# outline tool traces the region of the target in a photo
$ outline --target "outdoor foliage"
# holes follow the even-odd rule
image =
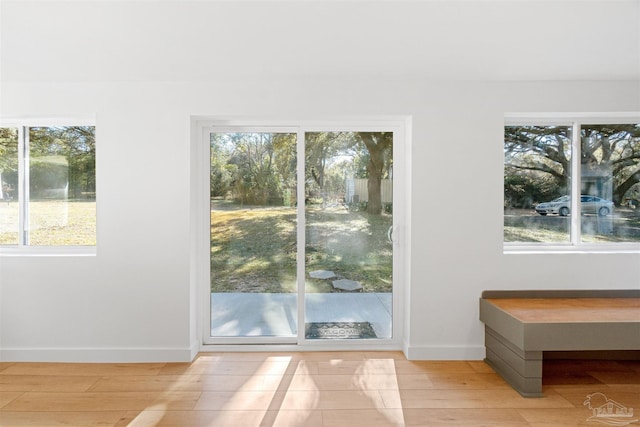
[[[296,204],[296,134],[288,133],[211,133],[211,145],[210,196],[231,199],[242,205],[292,206]],[[305,135],[306,188],[305,195],[306,201],[313,200],[324,203],[344,195],[346,178],[367,178],[369,185],[368,202],[365,207],[370,214],[382,214],[383,205],[380,199],[380,180],[391,177],[393,132],[310,132]]]
[[[305,183],[297,183],[297,134],[281,133],[215,133],[211,135],[211,159],[210,184],[211,206],[211,292],[296,292],[297,226],[297,185],[304,185],[306,220],[306,235],[305,260],[306,271],[331,270],[337,277],[361,282],[365,292],[390,292],[392,285],[392,248],[385,238],[392,221],[392,204],[381,200],[381,180],[391,179],[393,133],[333,132],[310,132],[305,134]],[[347,180],[367,179],[368,202],[350,203],[345,199]],[[331,280],[319,280],[306,277],[307,292],[333,292]]]
[[[0,128],[0,178],[1,184],[0,195],[0,199],[8,200],[16,196],[12,190],[19,188],[18,187],[18,129],[14,128]]]
[[[296,292],[296,235],[295,226],[296,210],[292,208],[241,209],[232,203],[216,200],[211,213],[211,274],[212,292]]]
[[[29,232],[29,243],[36,246],[43,245],[51,246],[60,245],[84,245],[91,246],[96,245],[96,202],[91,200],[83,201],[68,201],[44,200],[30,203],[29,215],[31,226]],[[18,243],[18,203],[13,202],[0,202],[0,245],[14,245]]]
[[[292,205],[295,192],[296,134],[272,133],[228,133],[223,134],[211,134],[211,164],[210,187],[211,197],[229,197],[241,204],[258,205]]]
[[[95,180],[95,126],[69,126],[67,127],[37,127],[29,128],[29,136],[30,156],[29,173],[30,195],[31,200],[46,198],[59,198],[62,193],[64,197],[70,199],[94,197],[96,185]],[[18,177],[18,130],[14,128],[0,128],[0,175],[2,179],[3,192],[8,192],[10,196],[15,199],[19,188]]]
[[[528,204],[552,199],[568,192],[570,181],[571,159],[571,128],[567,126],[506,126],[504,138],[505,170],[505,207],[524,207]],[[627,199],[640,197],[640,124],[624,124],[622,125],[586,125],[581,127],[581,166],[583,178],[589,176],[610,177],[612,190],[611,198],[617,206]]]
[[[383,175],[391,169],[390,159],[392,159],[391,152],[393,144],[393,134],[389,132],[358,132],[357,136],[366,147],[369,157],[367,164],[368,184],[368,192],[367,213],[374,215],[379,215],[383,207],[381,197],[381,182]]]
[[[355,147],[357,143],[352,133],[340,132],[319,132],[317,133],[307,133],[305,137],[306,187],[306,193],[308,198],[323,200],[329,198],[336,198],[345,193],[345,177],[359,175],[361,154]]]
[[[392,246],[387,240],[387,232],[392,223],[392,217],[388,215],[373,215],[366,212],[354,212],[339,208],[323,209],[317,207],[306,208],[306,217],[307,225],[306,234],[305,263],[307,272],[318,270],[331,270],[337,275],[336,279],[348,279],[362,283],[364,292],[392,292]],[[307,279],[307,287],[313,291],[328,292],[333,291],[331,280]]]
[[[96,245],[95,162],[95,126],[67,126],[63,127],[24,127],[24,143],[28,150],[28,162],[21,173],[18,153],[22,146],[19,139],[21,134],[18,128],[0,128],[0,176],[2,184],[0,195],[0,244],[15,245],[19,243],[20,205],[27,207],[23,212],[28,212],[24,222],[29,245]],[[21,193],[20,176],[22,172],[29,185],[28,197]]]
[[[242,209],[232,203],[214,200],[211,215],[211,292],[296,292],[296,209],[273,207]],[[386,232],[391,223],[391,216],[370,215],[365,212],[352,212],[342,208],[326,209],[312,207],[307,209],[307,244],[305,251],[307,272],[321,269],[334,271],[338,277],[359,281],[363,284],[365,292],[391,292],[392,248],[386,240]],[[307,292],[333,292],[331,280],[316,280],[307,277]]]
[[[561,196],[571,194],[571,179],[579,182],[580,194],[596,196],[614,202],[615,208],[612,214],[601,218],[583,213],[581,220],[581,242],[640,242],[640,212],[638,208],[640,196],[640,124],[625,124],[597,125],[581,124],[580,129],[580,153],[572,153],[572,126],[504,126],[504,242],[569,242],[571,230],[569,219],[552,216],[539,217],[533,208],[538,203],[551,201]],[[571,176],[571,159],[580,154],[580,176]]]
[[[557,180],[549,175],[534,171],[518,170],[509,170],[505,167],[504,182],[504,201],[505,207],[525,209],[530,209],[537,203],[543,201],[552,200],[566,193],[558,184]]]

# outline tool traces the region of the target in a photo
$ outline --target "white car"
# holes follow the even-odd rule
[[[605,216],[610,214],[613,210],[613,202],[594,196],[588,195],[581,195],[581,207],[582,213],[596,213],[600,216]],[[544,216],[548,214],[557,214],[561,216],[567,216],[570,212],[571,198],[567,195],[554,199],[553,201],[541,203],[535,206],[535,209],[537,213]]]

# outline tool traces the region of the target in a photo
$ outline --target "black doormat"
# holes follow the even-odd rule
[[[378,338],[369,322],[313,322],[311,323],[306,323],[305,332],[306,339],[347,339],[370,338]]]

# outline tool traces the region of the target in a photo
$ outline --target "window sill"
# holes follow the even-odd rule
[[[18,256],[22,257],[41,256],[96,256],[96,246],[72,246],[68,247],[54,246],[39,246],[17,247],[12,247],[6,246],[4,247],[0,247],[0,257],[11,257]]]
[[[640,244],[632,243],[626,244],[583,244],[578,246],[569,244],[565,245],[549,245],[543,244],[537,245],[515,244],[504,245],[503,252],[505,255],[518,254],[640,254]]]

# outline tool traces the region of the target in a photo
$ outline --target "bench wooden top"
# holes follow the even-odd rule
[[[609,322],[640,322],[640,298],[487,298],[486,301],[491,303],[520,321],[526,323],[536,323]]]

